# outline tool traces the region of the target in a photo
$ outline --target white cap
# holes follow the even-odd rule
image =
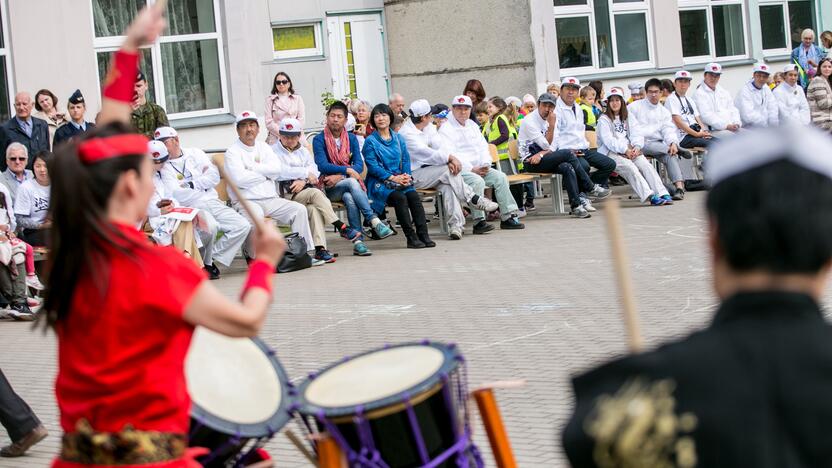
[[[252,120],[257,121],[257,117],[255,113],[251,111],[242,111],[241,113],[237,115],[235,123],[238,124],[243,121]]]
[[[357,122],[355,118],[352,113],[348,113],[347,116],[347,121],[345,125],[345,129],[347,132],[351,132],[355,131],[356,124]]]
[[[175,137],[178,135],[175,129],[171,127],[165,126],[167,127],[161,127],[156,129],[154,133],[154,140],[162,140]]]
[[[754,66],[753,72],[756,73],[760,73],[771,74],[771,70],[769,66],[763,63],[759,63]]]
[[[280,122],[279,127],[279,134],[286,136],[298,136],[302,134],[303,128],[301,124],[297,119],[291,118],[285,118]]]
[[[607,96],[607,101],[613,96],[619,96],[623,101],[627,101],[626,100],[623,89],[619,87],[613,87],[608,91]]]
[[[568,86],[570,86],[580,88],[581,86],[580,82],[577,78],[573,77],[567,77],[562,80],[562,82],[561,87]]]
[[[410,114],[414,117],[422,117],[431,113],[432,108],[430,104],[427,100],[423,99],[418,99],[409,105],[409,110]]]
[[[635,93],[640,92],[644,89],[644,84],[640,82],[632,82],[628,84],[628,87],[631,93]]]
[[[790,63],[784,66],[783,73],[788,73],[794,71],[798,71],[798,67],[797,64],[791,63]]]
[[[692,80],[692,76],[691,73],[685,70],[681,70],[675,73],[674,81],[676,80],[683,79]]]
[[[707,64],[704,69],[704,73],[722,74],[722,66],[718,63],[713,62]]]
[[[525,104],[533,104],[533,105],[537,103],[537,101],[533,95],[529,94],[525,94],[522,99],[522,103]]]
[[[465,95],[459,95],[461,96],[456,96],[453,100],[451,104],[451,106],[462,106],[473,107],[472,101],[471,101],[470,97],[469,97]]]
[[[152,140],[148,142],[148,151],[154,160],[158,160],[163,159],[169,156],[167,148],[163,142],[156,140]]]
[[[522,107],[523,103],[521,99],[515,96],[510,96],[505,99],[505,102],[510,105],[514,104],[517,108]]]
[[[832,179],[832,160],[829,156],[829,148],[832,148],[832,139],[829,135],[814,127],[804,126],[783,126],[781,127],[747,131],[720,141],[711,147],[706,164],[706,172],[709,184],[713,186],[731,177],[776,161],[785,160]]]

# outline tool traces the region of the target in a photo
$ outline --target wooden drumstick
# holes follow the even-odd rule
[[[614,265],[623,307],[624,320],[627,333],[628,343],[631,352],[638,353],[643,349],[643,342],[639,326],[634,294],[628,266],[629,262],[625,246],[620,217],[620,203],[618,199],[610,199],[604,204],[608,230],[612,251]]]
[[[264,229],[263,220],[260,216],[254,214],[255,213],[249,204],[250,202],[243,196],[233,180],[228,177],[223,167],[219,164],[215,164],[219,172],[221,178],[225,180],[228,188],[230,188],[238,202],[239,202],[247,214],[258,233],[262,233]]]
[[[312,453],[306,448],[304,444],[301,440],[291,429],[286,429],[285,434],[290,441],[306,458],[313,466],[317,466],[318,462]]]

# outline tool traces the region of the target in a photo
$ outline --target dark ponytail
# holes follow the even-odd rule
[[[111,224],[107,222],[107,210],[109,199],[116,184],[123,173],[130,171],[140,172],[143,159],[146,155],[132,155],[108,159],[89,165],[82,164],[78,156],[78,144],[89,139],[105,137],[135,132],[123,123],[111,123],[87,132],[78,140],[60,147],[48,165],[51,182],[50,215],[53,225],[50,231],[49,250],[46,272],[46,294],[43,309],[46,315],[47,326],[53,327],[70,313],[76,287],[83,272],[95,275],[94,282],[106,292],[109,275],[104,247],[111,246],[124,250],[131,247],[130,241]],[[94,302],[98,298],[88,298]]]

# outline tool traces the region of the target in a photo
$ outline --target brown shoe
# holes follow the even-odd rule
[[[11,444],[11,445],[4,447],[0,451],[0,456],[5,457],[19,457],[24,455],[27,450],[47,437],[48,433],[46,429],[43,425],[39,425],[18,441]]]

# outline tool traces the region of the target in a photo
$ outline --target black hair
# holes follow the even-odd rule
[[[672,81],[668,79],[662,79],[660,83],[660,87],[662,91],[667,91],[672,93],[675,89],[673,81]]]
[[[51,151],[46,150],[42,150],[36,154],[35,155],[32,161],[32,165],[33,164],[39,160],[40,160],[47,164],[47,166],[52,158],[53,154]]]
[[[290,95],[294,95],[295,91],[293,87],[293,83],[290,77],[284,72],[279,72],[275,74],[273,81],[273,86],[270,94],[274,95],[278,93],[277,86],[275,82],[279,76],[284,76],[289,82],[289,88],[288,90]]]
[[[341,101],[334,101],[327,109],[327,113],[326,111],[327,116],[334,110],[339,110],[343,111],[345,117],[349,115],[349,111],[347,105],[345,104]]]
[[[127,155],[103,160],[92,164],[83,164],[78,157],[78,144],[90,139],[132,133],[132,128],[124,123],[111,123],[88,131],[78,139],[59,147],[56,155],[49,163],[49,172],[52,176],[49,215],[54,224],[49,234],[49,253],[46,266],[47,284],[44,306],[47,326],[54,326],[67,317],[71,310],[77,284],[82,272],[88,272],[96,276],[95,283],[106,291],[109,274],[104,247],[109,246],[124,249],[133,244],[107,220],[107,206],[114,187],[123,173],[130,171],[140,173],[142,161],[146,158],[146,154]]]
[[[599,80],[593,80],[588,83],[588,86],[592,88],[596,91],[597,99],[600,100],[601,98],[602,93],[603,89],[603,82]]]
[[[760,270],[777,274],[816,274],[832,259],[832,216],[828,215],[832,207],[832,180],[788,161],[780,160],[729,178],[717,184],[709,193],[706,204],[707,210],[715,226],[718,246],[731,269],[738,272]],[[795,212],[795,207],[801,207],[800,212]]]
[[[369,122],[373,127],[376,127],[375,120],[375,116],[379,114],[384,114],[388,115],[389,119],[389,127],[391,132],[395,121],[395,114],[388,104],[380,103],[375,106],[370,113]]]
[[[644,91],[647,92],[650,87],[656,87],[660,89],[662,88],[662,82],[657,78],[652,78],[646,81],[644,88]]]

